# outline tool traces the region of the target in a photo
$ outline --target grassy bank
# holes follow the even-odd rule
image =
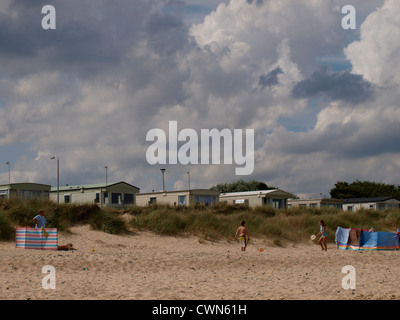
[[[159,206],[151,208],[136,208],[131,213],[130,226],[140,230],[149,230],[156,233],[168,235],[191,234],[208,238],[221,238],[232,239],[241,220],[245,220],[250,233],[255,236],[270,238],[276,245],[285,241],[294,242],[308,240],[311,234],[319,233],[319,220],[324,220],[326,224],[330,242],[334,242],[336,227],[369,228],[373,227],[377,230],[395,232],[400,223],[400,210],[381,211],[363,210],[354,213],[333,209],[295,209],[277,210],[267,207],[249,208],[245,207],[239,208],[222,204],[209,208],[176,208],[165,206]]]
[[[71,226],[79,224],[89,224],[94,229],[115,234],[121,234],[131,229],[151,231],[157,234],[177,236],[182,235],[194,235],[208,239],[232,239],[241,220],[245,220],[252,236],[268,238],[278,245],[286,241],[293,242],[308,240],[311,234],[316,234],[319,230],[319,220],[323,219],[326,224],[330,242],[334,241],[335,232],[337,227],[369,228],[373,227],[377,230],[394,232],[400,225],[400,210],[377,211],[369,210],[362,210],[354,213],[328,209],[298,209],[276,210],[266,207],[251,208],[220,204],[207,208],[202,206],[184,207],[174,207],[162,205],[147,207],[129,207],[122,212],[111,208],[101,208],[95,205],[61,205],[57,207],[54,202],[48,201],[11,199],[0,203],[0,240],[13,240],[16,226],[33,226],[33,218],[41,209],[45,210],[48,227],[56,227],[62,232],[67,232]]]
[[[44,210],[46,219],[48,223],[46,227],[53,228],[57,228],[61,232],[67,232],[71,226],[79,224],[90,224],[92,229],[104,231],[110,233],[118,234],[126,232],[126,223],[122,217],[111,209],[107,210],[103,210],[96,205],[86,204],[82,205],[66,204],[62,204],[58,206],[53,202],[49,200],[40,200],[36,199],[28,200],[21,200],[17,198],[11,198],[11,199],[0,202],[0,240],[10,240],[14,239],[15,229],[18,226],[34,227],[33,217],[37,215],[40,210]]]

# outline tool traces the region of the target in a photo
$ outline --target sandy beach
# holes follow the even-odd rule
[[[400,252],[394,251],[357,252],[339,250],[332,244],[328,244],[328,252],[321,251],[319,246],[309,240],[296,244],[287,244],[283,247],[272,246],[266,239],[253,239],[245,252],[241,252],[239,242],[222,240],[210,241],[197,237],[174,237],[160,236],[147,232],[134,232],[124,235],[114,235],[92,230],[87,226],[71,227],[70,233],[60,233],[58,237],[59,244],[73,243],[76,251],[52,251],[17,249],[14,242],[0,242],[0,299],[27,300],[92,300],[126,300],[130,299],[143,300],[267,300],[305,300],[396,299],[400,299]],[[343,289],[342,284],[342,268],[347,265],[354,266],[356,273],[356,289]],[[45,265],[54,266],[56,274],[56,289],[46,289],[42,288],[42,279],[47,275],[41,272]]]

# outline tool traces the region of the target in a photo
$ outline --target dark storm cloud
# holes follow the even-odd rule
[[[257,4],[258,5],[262,5],[263,4],[263,0],[246,0],[248,4],[252,4],[253,2]]]
[[[279,81],[278,76],[279,74],[283,74],[282,68],[278,67],[276,68],[267,74],[262,75],[259,79],[259,83],[262,89],[266,88],[267,87],[271,87],[277,85]]]
[[[361,123],[353,121],[345,124],[338,123],[330,125],[322,131],[296,132],[291,132],[283,128],[277,129],[274,135],[274,141],[279,141],[279,145],[275,151],[283,152],[294,155],[314,154],[323,153],[329,154],[332,159],[336,158],[345,159],[354,159],[379,155],[387,153],[396,153],[400,152],[400,146],[397,142],[400,135],[400,127],[395,123],[387,123],[383,126],[376,125],[369,123]],[[375,120],[378,122],[382,121],[379,117]]]
[[[316,96],[320,94],[324,94],[332,100],[340,100],[346,102],[358,104],[364,102],[373,96],[373,88],[372,84],[364,80],[362,76],[350,73],[349,71],[330,73],[328,66],[322,66],[319,70],[314,72],[309,79],[303,80],[296,84],[292,91],[292,95],[296,98],[307,98]]]
[[[56,70],[69,73],[73,73],[83,77],[104,72],[109,72],[114,68],[120,68],[134,47],[145,38],[156,52],[167,55],[183,48],[187,40],[187,30],[179,19],[171,14],[161,14],[151,13],[154,1],[137,0],[134,4],[129,0],[105,1],[94,1],[90,0],[74,1],[53,0],[49,2],[39,1],[13,1],[9,9],[13,14],[0,14],[0,57],[7,60],[7,72],[9,76]],[[54,6],[56,10],[56,30],[44,30],[41,26],[42,18],[46,15],[41,13],[41,9],[46,3]],[[130,67],[123,65],[124,71]]]
[[[182,50],[187,42],[188,30],[181,19],[176,16],[171,14],[167,14],[155,13],[150,16],[146,24],[146,29],[149,40],[154,50],[159,54],[166,55],[170,55],[177,51]]]
[[[158,2],[150,0],[126,0],[104,1],[82,0],[53,0],[48,2],[40,1],[27,1],[29,5],[24,5],[22,1],[13,1],[7,14],[0,15],[0,58],[2,69],[0,80],[4,80],[4,85],[0,89],[1,97],[0,108],[11,109],[13,105],[26,103],[28,111],[38,115],[42,104],[59,102],[63,96],[67,96],[65,103],[58,104],[56,108],[85,113],[85,108],[93,108],[93,115],[102,108],[114,109],[114,115],[123,114],[125,119],[131,117],[135,119],[140,118],[143,125],[157,113],[161,107],[180,104],[186,98],[183,86],[189,75],[188,70],[179,67],[180,61],[175,53],[186,48],[188,41],[187,29],[177,15],[161,12]],[[40,12],[45,4],[52,4],[56,10],[56,30],[44,30],[41,26],[41,20],[45,15]],[[108,96],[115,95],[115,99],[93,106],[89,102],[96,99],[91,91],[99,90],[103,86],[103,92],[109,92]],[[21,124],[23,118],[10,120],[3,122]],[[53,77],[54,86],[47,81],[47,77]],[[49,123],[53,123],[47,114],[45,119]],[[34,86],[34,93],[26,94]],[[78,89],[70,90],[71,86]],[[68,103],[68,108],[62,107]]]

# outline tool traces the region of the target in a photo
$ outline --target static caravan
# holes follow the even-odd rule
[[[13,196],[16,196],[22,199],[30,199],[34,198],[43,199],[48,199],[51,188],[51,186],[49,185],[34,183],[10,183],[12,184],[0,185],[0,199],[5,198],[7,199]]]
[[[140,193],[136,195],[137,202],[135,203],[139,206],[145,206],[155,204],[166,204],[174,206],[179,205],[189,206],[195,204],[203,204],[206,206],[211,206],[211,205],[219,202],[219,193],[220,192],[206,189],[194,189],[190,190],[170,191],[165,191],[146,193]]]
[[[51,188],[50,197],[52,200],[56,202],[58,197],[59,203],[73,203],[82,204],[87,203],[91,204],[95,203],[101,206],[118,206],[123,207],[127,205],[134,205],[136,202],[136,195],[140,190],[139,188],[125,182],[116,182],[118,183],[100,184],[92,184],[84,185],[66,186],[60,187],[57,192],[57,187]]]
[[[326,208],[343,209],[343,205],[344,201],[343,199],[327,198],[319,198],[315,199],[292,199],[288,200],[288,208],[304,208],[317,209]]]
[[[247,205],[251,207],[263,206],[267,205],[277,209],[287,208],[288,199],[294,197],[294,195],[288,192],[278,189],[272,189],[270,190],[263,190],[242,192],[222,193],[220,195],[220,202],[225,202],[229,204],[243,204]]]
[[[347,211],[351,211],[353,212],[362,209],[380,210],[378,211],[389,209],[399,209],[400,201],[392,197],[375,197],[371,198],[360,198],[344,199],[343,210]]]

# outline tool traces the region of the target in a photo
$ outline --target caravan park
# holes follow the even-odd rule
[[[143,207],[133,206],[124,210],[88,205],[63,204],[58,206],[53,201],[24,200],[13,199],[2,202],[1,215],[2,236],[7,233],[6,226],[29,225],[32,216],[41,209],[45,208],[47,220],[59,230],[58,244],[72,243],[75,250],[28,250],[16,248],[13,226],[9,231],[9,238],[0,241],[1,266],[0,299],[36,300],[104,299],[109,300],[141,299],[170,300],[192,299],[277,300],[317,299],[330,300],[353,299],[357,300],[400,299],[400,291],[395,284],[399,273],[400,252],[396,250],[341,250],[335,243],[336,227],[383,230],[394,233],[400,222],[400,211],[395,209],[383,211],[362,210],[355,213],[334,209],[304,209],[300,208],[276,209],[269,207],[259,207],[255,208],[222,204],[210,206],[182,206],[156,205]],[[243,218],[252,236],[244,253],[240,249],[240,244],[233,240],[237,227]],[[55,289],[45,290],[42,285],[43,274],[41,269],[46,265],[54,266],[57,277]],[[312,241],[310,235],[318,233],[321,218],[326,222],[328,236],[328,251],[322,251],[316,240]],[[346,268],[353,267],[356,277],[352,288]],[[246,283],[244,287],[238,287],[237,283]]]
[[[219,315],[254,318],[275,316],[267,300],[301,300],[300,309],[278,304],[277,316],[286,319],[288,310],[296,315],[305,310],[303,301],[317,301],[317,308],[306,310],[308,316],[325,316],[326,312],[345,310],[318,303],[322,300],[400,300],[400,35],[400,0],[345,1],[341,0],[186,0],[40,1],[0,0],[0,300],[6,300],[2,315],[33,316],[74,318],[87,311],[89,319],[106,316],[104,311],[158,319],[164,316],[204,318],[207,303],[218,305]],[[40,300],[69,301],[53,313]],[[70,304],[71,300],[102,300],[97,305],[88,304],[83,308]],[[130,300],[126,312],[105,301]],[[26,308],[16,308],[10,300],[35,301]],[[374,310],[368,307],[350,309],[360,317]],[[194,302],[198,308],[183,308]],[[257,312],[250,301],[257,301]]]

